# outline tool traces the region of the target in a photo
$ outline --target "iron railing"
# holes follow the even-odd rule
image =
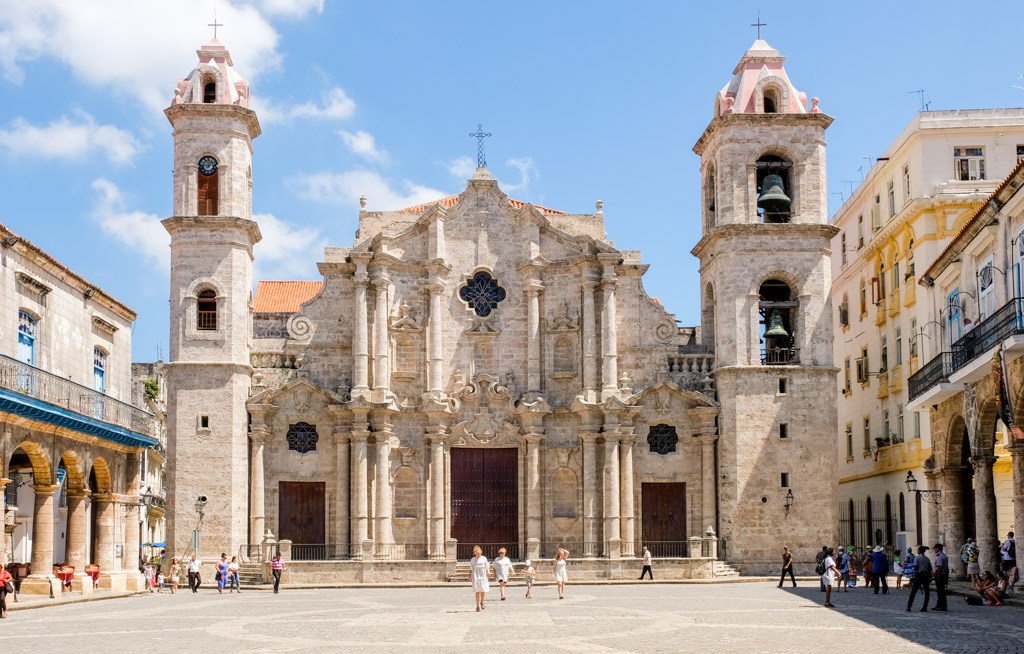
[[[949,375],[953,372],[951,352],[941,352],[922,367],[908,379],[908,389],[909,399],[913,400],[937,384],[948,381]]]
[[[291,560],[296,561],[314,561],[347,560],[352,558],[353,548],[352,544],[337,544],[330,543],[326,544],[291,544]]]
[[[469,560],[473,555],[473,548],[478,545],[483,551],[484,556],[491,560],[498,556],[498,549],[505,548],[507,551],[506,556],[511,559],[516,560],[520,560],[520,548],[518,543],[478,543],[466,542],[464,543],[460,541],[457,545],[457,550],[456,557],[460,560]]]
[[[761,361],[762,365],[784,365],[799,364],[799,348],[795,347],[771,347],[761,349]]]
[[[1011,335],[1024,333],[1021,308],[1021,298],[1014,298],[983,321],[976,327],[962,336],[951,348],[952,352],[952,370],[955,372],[997,345],[1003,340]]]
[[[31,365],[0,354],[0,388],[8,389],[89,417],[151,437],[156,437],[157,430],[154,415],[143,409],[112,398],[102,393]]]

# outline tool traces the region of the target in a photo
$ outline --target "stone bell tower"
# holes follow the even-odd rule
[[[715,381],[720,404],[718,481],[721,531],[727,559],[748,574],[777,570],[782,545],[789,545],[809,573],[820,546],[836,542],[836,372],[832,359],[830,241],[837,230],[828,224],[825,176],[825,131],[833,121],[791,83],[783,66],[784,56],[759,38],[737,64],[731,80],[714,98],[714,117],[693,149],[701,158],[702,190],[702,238],[692,251],[700,260],[703,332],[716,353]]]
[[[214,39],[197,51],[199,62],[194,70],[178,83],[171,106],[164,111],[174,128],[173,216],[162,222],[171,236],[170,309],[170,361],[167,367],[168,491],[171,511],[167,530],[168,549],[179,558],[188,550],[194,529],[199,531],[199,555],[208,559],[220,553],[235,553],[248,539],[248,443],[246,401],[251,387],[250,341],[253,246],[262,238],[257,224],[251,218],[251,172],[252,140],[261,133],[255,112],[249,108],[249,83],[234,71],[229,52]],[[207,497],[201,524],[195,502],[201,495]]]

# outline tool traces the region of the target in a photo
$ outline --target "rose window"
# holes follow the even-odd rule
[[[651,452],[663,455],[671,452],[675,452],[678,439],[676,428],[673,426],[662,424],[651,426],[649,432],[647,439]]]
[[[497,307],[498,303],[506,299],[506,292],[488,272],[477,272],[459,291],[459,297],[469,305],[479,317],[486,317]]]
[[[290,425],[286,437],[289,449],[303,454],[316,450],[316,446],[319,438],[315,425],[302,422]]]

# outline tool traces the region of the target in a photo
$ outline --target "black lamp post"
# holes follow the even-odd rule
[[[922,496],[923,500],[938,504],[941,498],[941,490],[935,489],[918,490],[918,480],[914,476],[912,471],[908,471],[905,482],[908,492]]]

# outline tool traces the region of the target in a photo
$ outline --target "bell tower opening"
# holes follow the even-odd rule
[[[762,284],[759,290],[759,331],[761,350],[761,365],[790,365],[799,363],[799,351],[795,344],[796,342],[794,325],[799,302],[792,299],[791,289],[786,283],[776,279],[769,279]]]
[[[763,99],[763,107],[764,113],[777,113],[779,104],[778,97],[778,91],[773,88],[768,88],[764,90]]]
[[[208,75],[203,78],[203,103],[207,104],[216,102],[216,80],[212,75]]]
[[[213,216],[218,215],[219,182],[218,162],[213,156],[203,156],[198,163],[199,173],[197,187],[197,215],[204,216]]]
[[[756,180],[758,196],[757,203],[757,211],[761,223],[789,223],[792,216],[792,201],[787,192],[791,188],[791,176],[792,162],[775,155],[764,155],[756,161]]]

